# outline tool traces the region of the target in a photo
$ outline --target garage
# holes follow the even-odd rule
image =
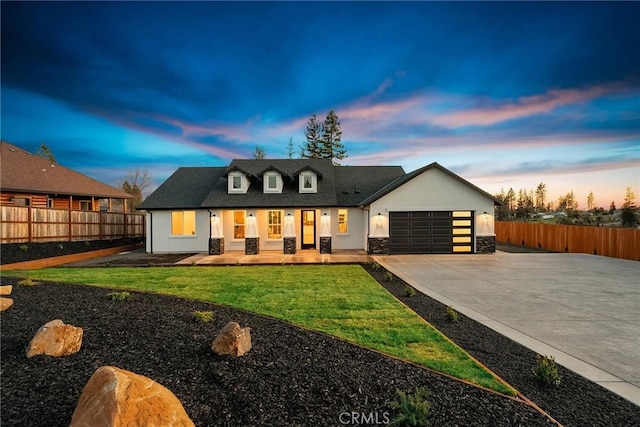
[[[438,254],[461,253],[473,253],[473,238],[474,234],[473,225],[473,211],[400,211],[396,212],[389,212],[389,254]]]

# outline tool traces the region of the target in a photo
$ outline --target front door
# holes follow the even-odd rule
[[[316,210],[301,210],[302,230],[302,238],[301,249],[316,249],[315,219]]]

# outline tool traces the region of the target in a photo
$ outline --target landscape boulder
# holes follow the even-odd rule
[[[241,356],[251,349],[251,343],[250,328],[241,328],[237,322],[228,322],[216,336],[212,344],[212,350],[219,355],[231,355],[237,357]]]
[[[181,403],[171,391],[150,378],[111,366],[104,366],[97,369],[90,378],[82,392],[75,410],[72,416],[70,427],[102,426],[109,427],[185,427],[194,425],[184,409]]]
[[[3,285],[1,286],[0,287],[0,296],[6,296],[11,294],[12,292],[12,285]]]
[[[0,297],[0,312],[4,311],[11,307],[13,304],[13,299],[4,297]]]
[[[82,343],[83,329],[63,322],[60,318],[47,323],[37,331],[26,350],[26,355],[28,358],[42,354],[56,357],[69,355],[79,351]]]

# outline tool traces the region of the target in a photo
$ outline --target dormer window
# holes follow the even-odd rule
[[[310,171],[305,171],[300,173],[299,188],[299,193],[317,193],[317,177],[315,173]]]
[[[235,171],[229,173],[228,178],[228,192],[231,193],[242,193],[242,194],[246,193],[249,185],[248,178],[241,172]]]
[[[264,185],[262,190],[266,193],[282,193],[283,183],[282,177],[279,172],[273,171],[269,171],[264,173],[263,178]]]

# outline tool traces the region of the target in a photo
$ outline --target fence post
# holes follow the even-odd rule
[[[28,219],[27,217],[28,229],[28,242],[31,243],[32,241],[32,214],[31,207],[30,205],[27,209]]]

